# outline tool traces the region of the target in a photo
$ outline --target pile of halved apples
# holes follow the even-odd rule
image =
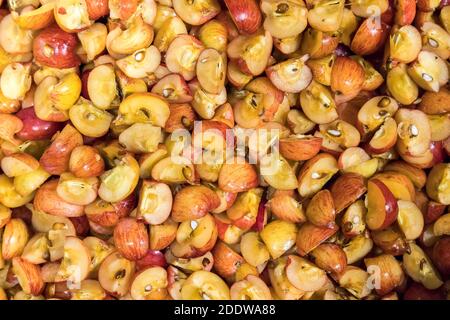
[[[0,299],[277,299],[292,300],[379,299],[450,299],[450,86],[450,1],[444,0],[140,0],[0,0]]]

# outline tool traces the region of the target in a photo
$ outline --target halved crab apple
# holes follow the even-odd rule
[[[414,26],[410,25],[405,25],[392,32],[389,43],[390,57],[395,60],[401,62],[406,63],[410,63],[414,61],[417,57],[422,48],[421,36],[419,32]]]
[[[227,192],[241,192],[246,191],[257,186],[258,184],[258,180],[255,168],[244,159],[238,157],[224,163],[220,171],[219,175],[218,184],[220,189]]]
[[[270,254],[266,246],[262,240],[257,232],[248,232],[242,236],[240,247],[241,253],[244,259],[252,266],[257,267],[265,263],[270,259]]]
[[[309,222],[307,222],[300,226],[297,234],[296,243],[296,250],[300,256],[305,256],[337,232],[339,228],[336,224],[331,225],[327,228],[319,227]]]
[[[225,282],[217,275],[211,272],[205,271],[196,271],[189,276],[184,283],[181,289],[181,295],[182,299],[187,300],[226,300],[230,299],[230,292],[229,288]]]
[[[329,190],[324,189],[318,192],[313,196],[309,202],[305,213],[308,220],[317,226],[322,227],[329,227],[335,223],[336,212],[334,203],[332,195]]]
[[[93,236],[89,236],[83,239],[84,245],[88,248],[91,258],[90,269],[90,273],[89,278],[93,276],[98,277],[98,270],[103,261],[114,251],[113,245],[109,244],[105,241]]]
[[[291,37],[279,39],[280,38],[274,38],[273,40],[274,44],[273,42],[274,47],[284,54],[288,55],[293,53],[300,49],[302,39],[301,34],[298,34],[298,35]]]
[[[190,130],[194,127],[195,119],[197,118],[193,108],[192,108],[190,104],[186,103],[175,103],[170,105],[170,113],[169,117],[166,122],[164,129],[166,132],[171,133],[176,131],[180,129],[185,129]]]
[[[332,155],[325,153],[320,153],[306,162],[302,167],[299,173],[298,180],[298,191],[302,197],[310,197],[320,190],[331,177],[339,170],[336,159]]]
[[[359,198],[367,191],[366,184],[364,177],[356,173],[349,172],[351,173],[346,173],[337,178],[335,182],[332,185],[330,189],[336,211],[336,213],[339,213]]]
[[[159,23],[160,18],[156,20],[154,26],[157,31],[153,44],[157,47],[160,52],[166,52],[169,47],[170,43],[179,35],[183,34],[187,34],[186,26],[182,19],[180,19],[173,11],[173,17],[171,12],[165,12],[166,9],[159,9],[163,7],[159,5],[157,19],[160,15],[167,19],[162,22],[160,27],[156,28],[156,23]]]
[[[261,118],[265,121],[270,121],[274,120],[274,116],[280,108],[283,103],[284,97],[283,91],[277,88],[268,78],[264,77],[257,77],[249,82],[244,88],[252,93],[258,94],[262,94],[262,99],[261,104],[264,111]]]
[[[288,280],[286,272],[286,267],[288,259],[288,256],[284,256],[272,261],[268,265],[268,272],[270,283],[273,289],[276,296],[284,300],[298,300],[306,293],[303,291],[298,289]]]
[[[150,237],[149,242],[149,246],[150,250],[161,250],[167,247],[176,239],[176,235],[178,226],[179,225],[169,218],[161,224],[157,225],[150,225],[149,231]]]
[[[159,95],[165,98],[168,102],[173,103],[186,103],[191,102],[193,98],[189,87],[183,77],[180,74],[172,73],[167,75],[162,78],[152,87],[151,92]]]
[[[450,118],[448,114],[444,114],[442,115],[428,115],[429,120],[431,129],[431,140],[434,141],[445,141],[449,136],[450,138]]]
[[[228,57],[236,62],[239,68],[245,73],[251,75],[258,75],[265,71],[272,49],[273,42],[272,37],[268,31],[251,34],[247,36],[243,35],[239,36],[229,43],[227,50]]]
[[[258,277],[253,275],[249,275],[244,279],[236,282],[231,286],[230,291],[230,296],[232,300],[271,300],[272,296],[270,290],[267,286],[265,282]]]
[[[350,240],[343,249],[347,257],[347,263],[352,264],[360,260],[366,256],[372,249],[374,244],[371,238],[362,234],[354,237],[350,239]]]
[[[148,24],[144,22],[141,16],[136,16],[129,20],[132,20],[126,25],[128,26],[124,31],[118,26],[111,30],[107,36],[106,45],[109,54],[114,57],[121,58],[125,55],[129,55],[136,51],[150,46],[154,37],[154,32],[152,27]]]
[[[148,250],[145,256],[140,259],[136,261],[136,269],[139,271],[144,270],[150,267],[156,266],[163,267],[163,268],[167,267],[167,263],[166,259],[164,255],[161,251],[149,250]]]
[[[430,123],[425,113],[419,110],[413,110],[401,109],[396,113],[395,118],[398,125],[398,134],[397,147],[400,154],[407,154],[411,156],[419,156],[424,154],[428,150],[431,140],[431,130]]]
[[[54,8],[54,14],[56,22],[64,31],[69,32],[75,32],[80,31],[93,24],[89,17],[88,8],[85,1],[65,0],[61,0],[56,2]]]
[[[260,27],[262,18],[260,10],[258,6],[257,1],[253,0],[249,0],[244,2],[237,0],[224,0],[225,4],[230,14],[232,20],[236,26],[240,33],[247,34],[252,34],[256,32]]]
[[[442,279],[438,271],[433,264],[431,260],[425,252],[417,245],[413,242],[409,243],[410,250],[403,255],[403,265],[407,275],[411,277],[415,281],[420,283],[428,289],[435,289],[440,287],[443,283]]]
[[[341,229],[344,235],[348,237],[353,237],[362,234],[366,228],[365,217],[367,210],[364,205],[364,200],[358,200],[349,206],[346,210],[342,217],[340,225],[341,225]]]
[[[301,52],[310,55],[310,58],[315,59],[326,58],[319,62],[331,61],[330,65],[328,65],[328,68],[322,65],[324,71],[325,70],[330,71],[330,77],[331,75],[332,64],[334,63],[335,57],[330,59],[329,55],[333,56],[333,53],[337,47],[339,43],[339,38],[333,33],[327,33],[317,30],[313,28],[308,28],[306,32],[302,35]],[[321,77],[318,78],[321,80],[326,80]]]
[[[180,222],[197,219],[202,217],[212,210],[218,207],[220,200],[214,191],[204,186],[189,186],[179,191],[175,196],[172,211],[172,217],[176,222]]]
[[[55,3],[51,2],[43,5],[36,9],[32,6],[25,6],[20,13],[20,14],[15,11],[10,12],[12,16],[16,21],[17,25],[21,28],[26,29],[37,30],[42,29],[50,25],[54,20],[54,11]]]
[[[164,158],[158,161],[153,167],[151,171],[151,175],[153,179],[166,183],[175,183],[194,182],[196,178],[194,166],[190,160],[184,157],[172,155]]]
[[[219,94],[224,86],[226,77],[225,75],[226,65],[223,55],[216,50],[211,48],[209,48],[202,51],[198,58],[196,66],[196,72],[197,78],[199,82],[203,89],[210,93],[215,94]]]
[[[336,120],[330,123],[319,125],[319,129],[322,136],[326,138],[323,142],[324,144],[328,139],[333,144],[337,144],[341,148],[345,148],[354,147],[359,145],[360,139],[360,135],[357,129],[352,125],[342,120]]]
[[[311,70],[305,63],[309,57],[307,54],[299,58],[294,58],[286,60],[278,64],[268,67],[266,71],[268,77],[277,88],[286,92],[295,93],[299,93],[309,85],[313,78]]]
[[[449,190],[450,188],[450,165],[447,163],[442,163],[434,166],[429,173],[426,185],[426,190],[428,195],[434,200],[438,202],[446,205],[450,204]]]
[[[369,285],[370,281],[368,272],[358,267],[352,266],[347,266],[343,273],[339,276],[339,285],[346,290],[356,297],[360,299],[364,298],[370,294],[372,290]]]
[[[130,291],[131,297],[135,300],[161,300],[166,299],[168,294],[167,287],[168,286],[167,273],[165,269],[159,266],[155,266],[146,269],[138,273],[131,284]]]
[[[259,206],[263,192],[262,188],[255,188],[248,191],[239,194],[237,198],[231,207],[227,209],[227,216],[232,220],[232,224],[244,230],[248,230],[255,224],[258,212]]]
[[[136,218],[128,217],[120,220],[114,228],[113,233],[114,244],[120,253],[126,258],[133,261],[138,260],[145,256],[148,250],[149,245],[148,232],[147,228],[144,223],[135,219]]]
[[[220,202],[219,206],[212,210],[211,213],[221,213],[225,211],[231,207],[233,205],[237,198],[237,193],[230,192],[226,192],[218,188],[214,188],[216,193],[218,196],[220,200]]]
[[[90,71],[88,75],[87,82],[87,91],[90,99],[95,105],[95,106],[105,110],[110,108],[113,101],[117,95],[117,89],[114,70],[113,66],[108,64],[103,64],[97,66]]]
[[[212,94],[205,91],[199,84],[198,80],[195,79],[189,82],[189,87],[193,95],[192,106],[197,113],[204,119],[211,119],[215,116],[215,111],[219,106],[224,104],[227,100],[227,92],[224,86],[218,95]]]
[[[65,201],[73,204],[80,205],[87,205],[93,202],[97,198],[98,180],[96,177],[86,178],[76,178],[73,174],[69,173],[63,173],[60,177],[56,191],[59,197]]]
[[[108,202],[116,202],[124,199],[134,191],[139,179],[139,166],[136,160],[130,155],[126,155],[121,159],[119,160],[117,165],[112,169],[107,171],[100,177],[101,181],[98,191],[98,195],[104,200]]]
[[[182,222],[179,226],[176,235],[176,241],[171,243],[170,250],[176,257],[186,258],[197,257],[211,250],[217,239],[217,229],[215,219],[208,213],[205,217]]]
[[[58,184],[58,180],[54,179],[47,182],[42,185],[38,190],[35,195],[33,204],[37,210],[40,210],[50,214],[55,215],[70,217],[76,217],[84,215],[84,207],[81,205],[77,205],[66,201],[59,196],[57,190]]]
[[[192,80],[195,76],[196,66],[198,60],[201,53],[204,48],[203,44],[197,39],[195,37],[188,35],[178,35],[171,43],[168,48],[165,58],[166,65],[168,69],[172,72],[181,74],[186,81]]]
[[[344,172],[351,172],[360,174],[367,178],[373,175],[377,171],[378,167],[378,159],[374,158],[371,159],[369,155],[362,148],[358,147],[350,147],[340,154],[338,161],[338,167]]]
[[[318,137],[311,136],[297,135],[293,135],[287,138],[280,139],[279,144],[280,151],[283,156],[287,159],[296,161],[300,161],[307,160],[315,156],[320,150],[322,143],[322,139]]]
[[[297,235],[297,226],[293,223],[285,221],[279,220],[274,220],[266,225],[260,233],[261,238],[266,246],[271,255],[273,259],[277,259],[292,247],[295,243]]]
[[[227,79],[232,85],[238,89],[239,89],[243,88],[246,84],[250,82],[252,78],[252,76],[245,73],[240,70],[239,66],[236,61],[229,61],[228,63],[226,73],[227,71]]]
[[[286,275],[289,281],[298,289],[304,291],[316,291],[323,287],[328,279],[325,271],[319,268],[315,265],[309,261],[304,258],[297,256],[293,255],[289,255],[287,259],[286,268]]]
[[[236,277],[236,273],[241,266],[245,262],[242,256],[234,250],[228,245],[223,242],[219,241],[216,245],[212,251],[214,259],[214,268],[217,274],[227,279],[232,279]]]
[[[358,113],[358,122],[357,124],[361,133],[362,134],[376,130],[383,123],[385,118],[389,117],[393,117],[396,112],[399,108],[397,102],[393,99],[389,97],[385,96],[377,96],[367,101],[360,109]]]
[[[37,296],[42,292],[44,288],[44,284],[39,266],[29,262],[20,257],[16,257],[12,259],[12,270],[17,278],[20,286],[25,293],[30,294]]]
[[[265,0],[261,2],[261,10],[266,16],[264,22],[264,28],[270,32],[273,37],[282,39],[295,36],[301,34],[307,26],[307,9],[303,3],[295,1],[284,2],[282,1],[267,1]]]
[[[448,81],[449,77],[449,72],[444,60],[434,53],[429,51],[421,51],[416,59],[413,63],[408,66],[408,74],[414,81],[418,85],[425,90],[430,91],[438,92],[440,88]]]
[[[341,0],[337,1],[327,0],[323,0],[315,2],[314,3],[311,8],[308,12],[308,23],[314,28],[321,31],[326,32],[332,32],[337,31],[339,27],[342,20],[345,2]]]
[[[391,68],[388,72],[386,78],[386,84],[390,94],[400,103],[404,105],[408,105],[412,104],[417,101],[419,93],[419,89],[416,83],[410,77],[407,72],[407,66],[403,63],[399,63]]]
[[[202,25],[215,16],[221,11],[220,4],[215,0],[172,0],[173,7],[175,11],[180,17],[184,21],[189,24],[194,26],[198,25]]]
[[[288,161],[278,154],[272,153],[261,157],[260,162],[260,174],[268,184],[274,188],[282,190],[292,190],[298,188],[298,183],[293,169],[288,162]]]
[[[191,258],[181,258],[174,256],[170,249],[165,252],[165,256],[167,263],[171,265],[181,269],[185,272],[189,273],[202,270],[209,271],[213,268],[214,263],[214,259],[213,254],[209,251],[202,255],[197,257]]]
[[[377,231],[372,231],[371,235],[373,242],[377,247],[381,249],[383,253],[392,255],[397,256],[404,254],[408,249],[408,243],[405,237],[401,230],[395,224],[385,229]]]
[[[422,233],[424,226],[424,218],[422,213],[418,207],[411,201],[402,200],[398,200],[398,214],[397,221],[400,228],[404,235],[407,240],[414,240],[418,238]]]
[[[216,222],[218,234],[219,239],[228,244],[235,244],[239,242],[241,238],[245,231],[234,225],[233,225],[231,220],[226,215],[220,214],[216,214],[214,217]]]
[[[303,112],[297,109],[292,109],[287,113],[286,118],[287,125],[292,132],[297,135],[298,134],[305,134],[309,132],[315,127],[316,123],[315,123],[308,118]]]
[[[64,255],[60,266],[55,278],[55,281],[69,281],[73,283],[79,283],[87,277],[89,273],[90,261],[91,257],[89,251],[85,245],[84,245],[83,241],[75,237],[66,237],[64,244]]]
[[[273,214],[281,220],[285,220],[290,222],[299,223],[306,221],[306,219],[303,206],[294,195],[289,193],[294,191],[287,191],[286,193],[276,194],[269,200],[267,204]]]
[[[398,207],[397,202],[394,196],[387,186],[381,181],[377,179],[372,179],[368,181],[367,206],[366,225],[372,230],[378,230],[386,228],[390,225],[397,219],[398,211]]]
[[[172,299],[177,300],[181,300],[181,289],[184,283],[188,276],[183,272],[177,268],[173,266],[169,266],[167,269],[167,279],[168,283],[167,288],[168,292],[172,298]]]
[[[38,169],[39,167],[39,162],[32,156],[26,153],[13,153],[13,154],[6,156],[1,159],[1,168],[4,174],[5,174],[9,177],[14,177],[30,173]]]
[[[375,154],[380,154],[385,152],[392,148],[396,144],[397,140],[397,122],[392,118],[390,117],[385,119],[384,123],[376,131],[374,135],[367,145],[368,151]]]
[[[331,93],[329,89],[325,86],[316,81],[312,80],[308,87],[300,93],[300,103],[303,111],[308,118],[314,122],[318,124],[324,124],[329,123],[337,119],[338,115],[335,102]]]
[[[164,222],[169,217],[172,207],[172,193],[170,189],[166,184],[162,183],[154,182],[145,180],[141,187],[139,199],[138,210],[137,215],[143,218],[147,223],[152,224],[158,225]]]
[[[402,174],[394,172],[385,171],[374,176],[377,179],[384,183],[392,193],[394,197],[398,199],[410,201],[414,201],[415,197],[415,191],[414,186],[411,181],[408,177]]]
[[[121,297],[128,293],[134,275],[135,269],[135,262],[125,259],[121,254],[117,252],[113,252],[104,260],[100,266],[98,274],[98,278],[101,285],[106,290],[111,294],[117,297]]]
[[[147,48],[141,49],[124,58],[120,59],[116,61],[116,65],[129,77],[134,78],[143,78],[153,73],[157,68],[160,64],[161,60],[161,55],[158,49],[154,46],[150,46]]]
[[[170,113],[169,105],[164,99],[157,95],[152,93],[133,93],[124,99],[119,106],[119,112],[118,116],[114,122],[117,125],[131,125],[135,123],[149,123],[160,127],[164,127]]]

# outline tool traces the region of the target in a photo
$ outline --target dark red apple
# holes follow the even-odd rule
[[[22,109],[15,115],[23,121],[23,127],[21,131],[17,133],[17,137],[22,140],[38,140],[49,139],[58,131],[62,129],[63,123],[58,122],[54,122],[42,120],[38,118],[33,107]]]

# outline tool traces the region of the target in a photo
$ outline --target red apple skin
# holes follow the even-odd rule
[[[394,11],[394,2],[393,0],[389,0],[389,6],[387,10],[383,13],[381,15],[381,21],[389,25],[392,25],[394,17],[395,12]]]
[[[89,74],[90,74],[91,70],[85,70],[81,75],[81,84],[82,82],[81,96],[86,99],[90,100],[90,99],[87,86]]]
[[[432,201],[429,201],[426,206],[425,212],[424,215],[424,220],[425,224],[429,224],[435,222],[445,211],[446,207],[447,206],[440,203]]]
[[[402,26],[412,24],[414,20],[416,13],[416,0],[399,0],[394,3],[396,3],[395,24]]]
[[[376,230],[381,230],[386,228],[396,221],[398,214],[398,208],[397,201],[389,189],[384,183],[377,179],[373,179],[369,182],[376,184],[375,185],[379,188],[382,193],[384,197],[385,209],[385,215],[383,224]]]
[[[81,62],[76,53],[76,48],[78,44],[78,39],[76,34],[66,32],[61,29],[55,24],[44,29],[34,38],[33,45],[33,55],[36,61],[49,67],[60,68],[70,68],[79,66]],[[47,55],[47,48],[51,47],[51,54]]]
[[[17,137],[22,140],[37,140],[50,139],[55,133],[63,128],[63,124],[58,122],[54,122],[42,120],[38,118],[35,112],[34,107],[27,107],[29,108],[22,109],[15,115],[23,121],[23,127],[21,131],[17,133]]]
[[[259,232],[262,231],[262,230],[267,222],[267,212],[266,205],[267,201],[265,196],[264,194],[259,204],[257,218],[256,216],[256,221],[252,227],[252,230]]]
[[[113,203],[113,206],[116,211],[121,218],[129,216],[129,215],[134,208],[136,208],[137,204],[137,197],[135,193],[133,193],[129,195],[129,196],[122,200],[118,202]]]
[[[219,239],[224,240],[226,232],[231,225],[231,223],[228,223],[215,216],[214,219],[216,223],[218,234]]]
[[[71,217],[69,218],[73,224],[75,228],[77,236],[81,237],[85,237],[88,236],[90,229],[89,220],[88,220],[86,215],[82,215],[84,216],[76,217]]]
[[[416,282],[411,282],[410,286],[408,287],[403,296],[404,301],[405,300],[445,300],[445,296],[443,294],[439,289],[433,290],[426,289],[424,286]]]
[[[22,207],[14,208],[12,210],[11,218],[18,219],[22,219],[31,229],[32,223],[32,213],[30,209],[29,209],[25,206],[20,206]]]
[[[432,253],[433,260],[436,266],[444,277],[448,277],[450,274],[450,237],[446,237],[439,239],[436,243],[433,248],[433,255]]]
[[[159,266],[165,268],[167,267],[167,262],[164,255],[161,251],[152,250],[148,250],[147,254],[142,258],[136,261],[136,266],[138,271],[141,270],[154,266]]]
[[[446,158],[446,152],[443,146],[443,145],[442,141],[432,141],[430,145],[430,149],[433,155],[433,161],[431,165],[429,166],[431,167],[437,164],[444,162],[444,161]]]
[[[251,34],[256,32],[259,28],[261,26],[262,20],[261,12],[258,5],[255,0],[224,0],[225,3],[230,13],[232,19],[238,29],[240,33],[247,34]]]

